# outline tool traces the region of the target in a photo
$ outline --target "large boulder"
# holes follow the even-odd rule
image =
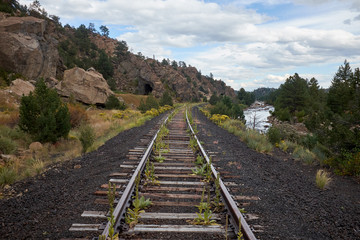
[[[99,73],[92,68],[86,71],[81,68],[75,67],[64,72],[64,79],[57,84],[55,88],[60,95],[67,97],[73,96],[76,100],[82,102],[86,104],[104,104],[109,96],[114,94],[110,89],[106,81],[103,77],[101,73]]]
[[[4,19],[0,20],[0,67],[4,68],[5,70],[20,73],[30,79],[35,79],[41,76],[45,78],[51,77],[55,77],[57,73],[57,68],[60,63],[56,40],[46,35],[46,27],[47,25],[45,20],[32,17],[9,17]]]
[[[27,96],[32,92],[35,90],[35,86],[29,82],[25,81],[21,79],[15,79],[17,80],[12,81],[10,88],[10,92],[20,97],[24,95]]]

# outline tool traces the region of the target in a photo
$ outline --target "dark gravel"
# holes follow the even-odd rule
[[[220,168],[220,172],[229,172],[221,175],[237,175],[237,178],[225,180],[235,182],[242,185],[231,189],[234,195],[253,196],[260,197],[258,201],[251,200],[243,201],[251,204],[244,206],[247,213],[258,215],[259,219],[247,221],[256,230],[263,230],[263,232],[255,232],[256,237],[260,239],[360,239],[360,185],[352,178],[332,176],[333,180],[329,189],[322,191],[315,186],[315,175],[319,167],[306,165],[294,160],[290,156],[278,151],[269,155],[258,153],[250,149],[234,135],[230,134],[207,119],[198,109],[193,109],[193,115],[198,127],[200,140],[204,142],[207,151],[215,152],[214,163]]]
[[[72,223],[85,223],[86,219],[81,217],[81,213],[85,210],[95,210],[94,201],[96,197],[93,192],[100,189],[101,184],[107,183],[109,173],[119,170],[119,166],[126,158],[127,151],[136,146],[142,136],[148,132],[159,121],[162,116],[159,116],[146,123],[144,126],[134,128],[123,132],[108,141],[96,151],[90,153],[78,158],[59,164],[53,166],[43,174],[25,181],[15,183],[12,187],[17,196],[6,200],[0,200],[0,239],[59,239],[75,236],[68,231]],[[81,168],[74,168],[75,165],[81,165]]]

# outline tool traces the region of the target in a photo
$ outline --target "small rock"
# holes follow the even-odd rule
[[[14,155],[9,155],[1,154],[0,157],[3,161],[4,160],[5,163],[11,160],[13,156]]]
[[[52,77],[48,78],[45,80],[46,87],[47,86],[49,88],[54,88],[59,82],[58,80]]]
[[[37,151],[41,150],[43,147],[43,145],[39,142],[34,142],[29,145],[29,149],[36,152]]]
[[[80,169],[81,167],[82,166],[78,164],[74,166],[74,169]]]

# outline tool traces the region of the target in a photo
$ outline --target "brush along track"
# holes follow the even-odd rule
[[[151,199],[152,204],[145,211],[140,213],[140,221],[135,225],[130,227],[124,221],[125,210],[129,207],[134,208],[129,202],[134,194],[136,176],[143,171],[151,149],[155,138],[150,142],[148,150],[143,146],[131,150],[128,156],[129,160],[120,166],[127,171],[112,174],[110,181],[116,185],[117,193],[120,198],[116,201],[117,205],[114,212],[116,221],[115,228],[119,233],[119,239],[224,239],[226,234],[229,239],[235,238],[238,230],[238,219],[242,221],[242,232],[245,239],[256,239],[220,179],[220,186],[224,189],[219,189],[223,198],[226,209],[211,213],[212,225],[203,225],[201,220],[196,223],[194,219],[198,218],[198,206],[201,201],[210,203],[214,201],[215,195],[215,187],[213,183],[204,181],[204,177],[192,174],[198,154],[203,155],[205,160],[210,161],[199,143],[199,151],[195,153],[189,146],[191,134],[187,133],[187,124],[184,119],[184,111],[179,111],[167,125],[168,134],[162,137],[163,147],[160,161],[156,161],[158,153],[152,153],[149,161],[154,164],[154,173],[157,179],[154,183],[142,178],[138,191],[138,198]],[[106,227],[99,225],[94,227],[98,230],[105,228],[102,234],[108,236],[111,224],[107,223]],[[103,212],[83,212],[86,214],[101,217],[105,217],[109,213]],[[216,177],[216,170],[211,166],[213,180]],[[226,224],[227,214],[232,224]],[[98,191],[98,194],[106,195],[106,191]],[[118,177],[128,177],[132,174],[130,180]],[[120,187],[124,184],[128,184],[125,189]],[[102,203],[106,204],[106,200],[102,199]],[[77,226],[74,225],[72,231]],[[105,183],[104,188],[108,187]],[[148,164],[147,168],[152,165]]]

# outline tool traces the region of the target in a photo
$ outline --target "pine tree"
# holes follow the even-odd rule
[[[279,91],[279,95],[275,103],[275,107],[278,109],[283,109],[288,108],[291,114],[295,113],[295,111],[300,111],[305,109],[308,107],[309,97],[308,88],[308,84],[306,80],[302,78],[295,72],[294,76],[290,76],[285,82],[285,83],[280,86]]]
[[[28,96],[23,96],[21,100],[19,126],[22,130],[31,134],[35,141],[46,142],[56,142],[59,138],[67,136],[71,128],[70,121],[70,115],[67,106],[61,102],[60,98],[54,89],[48,89],[42,79],[37,83],[35,91]]]
[[[167,91],[165,91],[161,99],[160,100],[159,105],[162,106],[166,105],[173,106],[173,103],[172,98],[169,92]]]
[[[349,63],[345,59],[344,65],[340,66],[332,81],[332,84],[329,90],[328,99],[328,105],[333,112],[338,114],[342,114],[347,107],[348,103],[351,99],[351,81],[353,77],[353,74]]]

